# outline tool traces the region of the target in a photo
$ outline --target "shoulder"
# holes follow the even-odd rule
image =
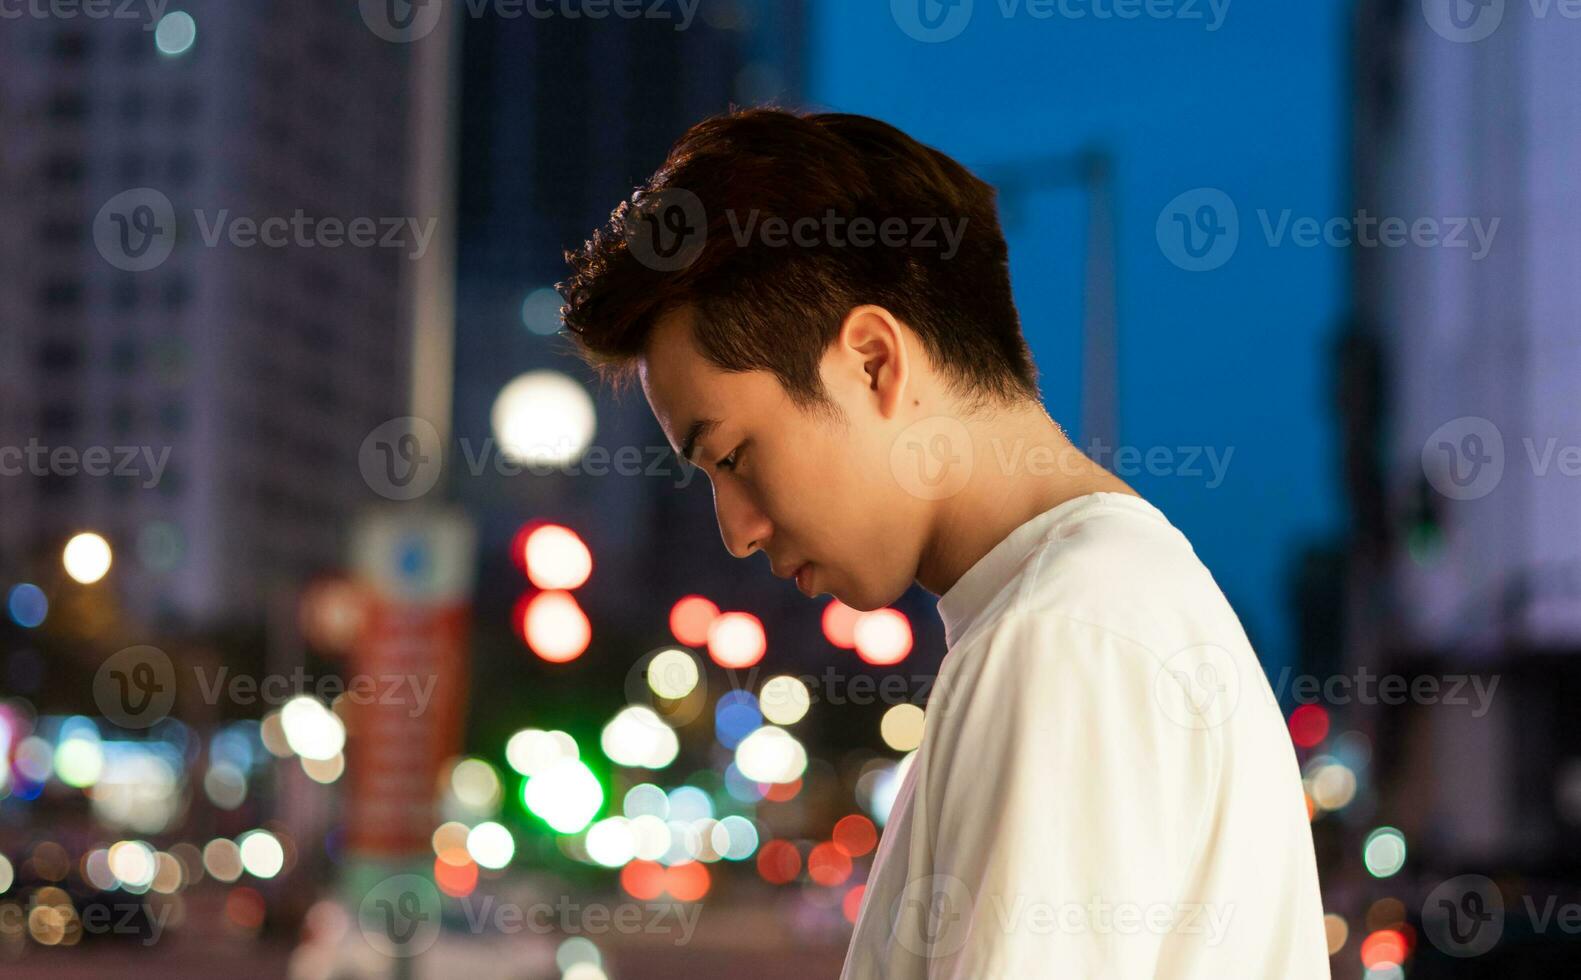
[[[1244,632],[1223,594],[1185,536],[1155,508],[1140,499],[1105,493],[1054,526],[1028,557],[1018,576],[995,600],[958,644],[961,648],[989,642],[1001,635],[1038,627],[1132,642],[1146,648],[1174,648],[1198,638],[1219,636],[1228,641],[1244,642]]]

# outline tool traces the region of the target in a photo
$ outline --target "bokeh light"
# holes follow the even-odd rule
[[[543,660],[553,663],[564,663],[576,659],[587,649],[591,639],[591,622],[570,592],[552,590],[535,593],[517,608],[520,634],[530,649]]]
[[[523,799],[529,810],[558,832],[570,834],[580,832],[595,817],[603,802],[603,788],[589,768],[579,760],[562,759],[544,771],[528,779],[523,790]]]
[[[881,666],[893,665],[905,659],[912,649],[913,639],[910,624],[904,615],[897,610],[886,608],[861,614],[854,628],[854,643],[857,654],[866,663]]]
[[[491,415],[492,429],[501,449],[507,457],[521,464],[543,466],[562,466],[577,460],[591,443],[596,427],[596,412],[593,401],[583,386],[568,376],[557,371],[541,370],[526,373],[509,382],[497,396]]]
[[[756,615],[744,612],[723,612],[709,626],[707,634],[707,646],[711,658],[722,667],[740,669],[751,667],[762,659],[766,648],[766,640],[762,623]]]
[[[541,590],[566,590],[578,588],[587,582],[592,570],[592,557],[589,548],[577,533],[563,525],[541,524],[523,529],[523,539],[520,543],[521,560],[527,576],[534,586]]]
[[[64,547],[62,559],[65,570],[72,579],[82,584],[93,584],[104,578],[112,564],[112,553],[109,543],[101,535],[91,532],[83,532],[73,536]]]
[[[764,684],[759,695],[759,705],[764,717],[777,725],[791,725],[802,719],[808,712],[811,702],[811,694],[806,684],[797,678],[786,675],[769,678]]]
[[[1364,863],[1369,873],[1378,878],[1391,877],[1403,868],[1406,857],[1406,842],[1403,834],[1398,829],[1386,826],[1374,830],[1366,838],[1363,848]]]
[[[696,689],[702,674],[697,658],[686,650],[672,647],[658,651],[651,659],[646,667],[646,679],[651,691],[659,697],[671,700],[677,700],[687,697]]]
[[[669,616],[669,625],[672,633],[679,642],[688,646],[701,647],[707,643],[709,629],[715,619],[721,614],[716,604],[701,595],[687,595],[676,601],[672,607]]]

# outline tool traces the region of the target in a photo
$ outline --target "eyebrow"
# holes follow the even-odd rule
[[[693,453],[699,440],[713,432],[721,424],[719,419],[705,418],[694,421],[688,428],[680,446],[680,454],[683,459],[696,465],[692,458]]]

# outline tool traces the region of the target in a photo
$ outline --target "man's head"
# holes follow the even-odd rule
[[[955,417],[1039,399],[1035,369],[1018,324],[993,189],[953,160],[881,122],[860,116],[757,109],[711,118],[687,131],[658,172],[579,251],[567,254],[573,274],[562,286],[565,325],[587,361],[618,385],[637,377],[668,440],[709,474],[725,546],[738,557],[766,550],[777,574],[789,575],[809,561],[811,586],[862,610],[885,605],[910,587],[932,524],[936,501],[896,478],[892,453],[902,433],[941,415]]]

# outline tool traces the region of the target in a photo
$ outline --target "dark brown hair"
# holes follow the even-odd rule
[[[818,366],[850,309],[863,304],[882,305],[916,333],[954,391],[976,405],[1038,397],[1036,369],[1019,327],[993,188],[946,155],[875,119],[850,114],[810,114],[761,108],[735,111],[699,122],[677,141],[664,165],[579,249],[565,253],[572,275],[559,286],[564,324],[583,359],[616,385],[629,380],[657,318],[687,304],[696,311],[696,339],[705,358],[725,371],[771,371],[796,403],[806,407],[826,402]],[[818,231],[788,243],[770,234],[772,217]],[[905,222],[905,235],[855,245],[859,228],[899,228]],[[948,247],[940,220],[959,230],[953,248]]]

